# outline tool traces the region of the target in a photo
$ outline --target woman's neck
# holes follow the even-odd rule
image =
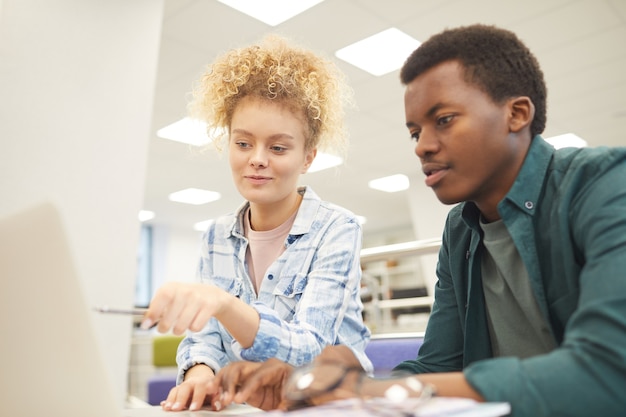
[[[249,218],[251,228],[256,231],[266,231],[275,229],[286,221],[292,215],[297,211],[302,200],[302,196],[297,190],[283,200],[279,202],[269,205],[258,204],[250,203]]]

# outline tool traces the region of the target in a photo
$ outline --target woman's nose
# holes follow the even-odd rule
[[[266,167],[268,162],[267,155],[265,151],[261,149],[256,149],[252,154],[250,158],[250,165],[258,168],[259,167]]]

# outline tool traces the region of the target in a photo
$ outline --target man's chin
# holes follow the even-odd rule
[[[457,204],[463,201],[465,201],[464,200],[456,196],[452,196],[448,194],[446,194],[437,190],[432,190],[434,191],[437,198],[442,204],[447,205],[452,205]]]

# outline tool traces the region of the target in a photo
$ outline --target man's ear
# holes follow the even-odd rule
[[[530,126],[534,118],[535,112],[535,107],[530,98],[526,96],[519,96],[509,100],[509,107],[510,111],[509,116],[509,128],[512,133],[517,133],[525,128]]]
[[[301,173],[306,173],[315,159],[317,153],[317,149],[315,148],[306,152],[305,158],[305,162],[302,170]]]

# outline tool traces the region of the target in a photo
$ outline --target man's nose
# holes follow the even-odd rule
[[[438,152],[440,145],[437,136],[429,131],[429,129],[423,129],[420,133],[419,137],[415,145],[414,153],[421,159],[423,159],[429,155]]]

